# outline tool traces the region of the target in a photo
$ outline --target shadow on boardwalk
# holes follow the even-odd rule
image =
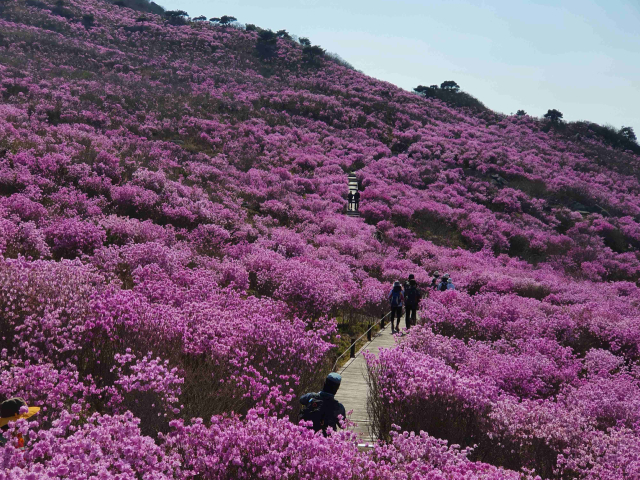
[[[375,441],[371,434],[370,427],[370,422],[367,410],[368,385],[366,379],[366,363],[362,352],[368,350],[378,356],[379,348],[385,348],[394,347],[396,343],[391,331],[390,325],[387,325],[385,329],[381,330],[376,336],[357,353],[356,358],[348,361],[339,372],[342,377],[342,381],[337,399],[344,405],[347,412],[352,411],[351,420],[357,424],[353,429],[357,433],[364,443],[371,443]]]

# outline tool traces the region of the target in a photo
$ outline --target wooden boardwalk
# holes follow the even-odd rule
[[[348,361],[339,372],[342,377],[341,385],[336,397],[345,407],[347,413],[352,412],[350,419],[357,424],[353,429],[361,439],[362,443],[373,443],[374,440],[371,435],[369,428],[370,423],[367,411],[368,386],[366,380],[366,363],[362,353],[367,350],[377,355],[381,347],[386,348],[393,347],[397,344],[391,332],[391,328],[388,323],[386,328],[382,330],[356,354],[356,358]]]

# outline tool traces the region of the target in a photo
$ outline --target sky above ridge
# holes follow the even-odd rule
[[[365,74],[410,90],[419,85],[439,84],[446,80],[453,80],[491,109],[508,114],[522,108],[532,116],[541,116],[550,108],[561,110],[565,120],[587,120],[616,127],[632,126],[640,138],[640,0],[387,0],[154,0],[167,9],[183,9],[193,16],[217,17],[231,14],[241,22],[275,30],[284,29],[339,55]]]

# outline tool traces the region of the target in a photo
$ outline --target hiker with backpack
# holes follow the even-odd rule
[[[326,379],[322,391],[316,393],[312,392],[304,395],[299,400],[303,407],[298,419],[313,422],[311,427],[315,432],[322,431],[323,435],[327,436],[327,428],[331,427],[335,432],[340,425],[340,415],[342,420],[346,420],[346,414],[345,407],[334,398],[339,388],[341,381],[341,376],[336,373],[330,373]]]
[[[455,290],[455,286],[453,284],[449,274],[447,273],[442,277],[442,281],[438,284],[437,290],[440,291]]]
[[[404,302],[405,300],[401,284],[397,279],[393,285],[388,297],[390,302],[391,312],[391,325],[392,333],[397,332],[399,333],[399,328]],[[397,325],[394,331],[394,318],[397,317]]]
[[[406,328],[409,329],[412,325],[416,325],[417,315],[417,309],[422,296],[421,292],[417,285],[414,275],[410,274],[404,288],[405,306],[405,318]]]
[[[360,196],[360,192],[358,191],[357,190],[354,196],[355,206],[355,210],[358,211],[359,209]]]

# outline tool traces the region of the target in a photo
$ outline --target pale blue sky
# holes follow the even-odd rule
[[[312,43],[338,54],[366,74],[410,90],[419,84],[428,85],[454,79],[466,92],[475,96],[491,109],[508,114],[522,108],[532,115],[541,116],[550,108],[561,110],[566,120],[588,120],[617,127],[632,126],[640,137],[640,0],[486,0],[289,0],[155,0],[167,9],[183,9],[192,16],[205,15],[209,17],[233,14],[242,23],[252,23],[263,28],[285,29],[292,34],[309,37]]]

